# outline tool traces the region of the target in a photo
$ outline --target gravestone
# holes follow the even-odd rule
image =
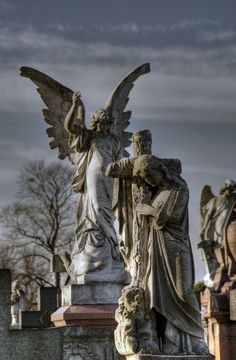
[[[57,288],[51,287],[40,287],[38,293],[38,311],[22,311],[20,315],[20,328],[47,328],[53,325],[50,319],[52,313],[57,310]]]

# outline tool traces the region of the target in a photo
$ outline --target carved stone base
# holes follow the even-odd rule
[[[115,268],[114,267],[113,271],[109,272],[108,271],[99,273],[99,272],[92,273],[79,276],[76,277],[76,284],[87,284],[102,283],[100,284],[110,283],[123,284],[123,287],[126,282],[126,275],[123,266],[121,267],[122,266]]]
[[[214,360],[215,358],[214,356],[210,355],[149,355],[141,354],[139,355],[131,355],[126,357],[127,360]]]
[[[104,284],[100,283],[95,284],[75,285],[74,284],[70,285],[64,286],[62,290],[62,306],[94,304],[117,304],[118,300],[121,295],[121,292],[124,285],[119,284],[105,283]]]
[[[52,314],[51,320],[56,327],[60,327],[70,325],[76,325],[90,327],[95,327],[110,328],[115,329],[117,324],[115,320],[115,312],[118,305],[72,305],[70,306],[62,307]]]
[[[86,360],[119,360],[121,359],[118,353],[115,348],[114,341],[113,330],[106,328],[93,327],[73,326],[69,326],[64,329],[63,356],[63,360],[77,360],[81,359]]]

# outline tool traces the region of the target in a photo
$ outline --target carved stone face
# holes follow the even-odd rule
[[[129,291],[126,291],[124,295],[123,293],[123,299],[124,305],[128,312],[133,313],[134,313],[140,308],[143,306],[144,299],[143,298],[143,293],[141,289],[137,288],[130,287]]]
[[[96,111],[94,115],[93,114],[93,119],[92,128],[98,133],[102,133],[100,134],[106,135],[110,133],[111,124],[111,120],[108,114],[105,110],[101,109],[101,110]]]

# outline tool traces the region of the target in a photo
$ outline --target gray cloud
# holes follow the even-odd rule
[[[231,30],[229,29],[230,30],[218,31],[213,31],[215,32],[209,31],[203,31],[199,32],[199,39],[204,42],[208,43],[219,42],[226,42],[231,41],[236,39],[236,32],[235,30]]]
[[[10,11],[12,11],[16,9],[15,7],[12,3],[8,3],[10,2],[5,0],[0,0],[0,14],[4,14]]]
[[[0,102],[2,111],[17,111],[24,103],[27,111],[27,103],[30,104],[31,111],[35,111],[37,104],[31,85],[25,86],[23,80],[18,77],[18,70],[21,65],[26,65],[34,67],[46,72],[69,87],[78,88],[88,97],[88,104],[91,112],[103,103],[111,90],[116,84],[112,79],[123,77],[127,70],[147,61],[151,61],[152,71],[152,76],[142,80],[142,87],[149,95],[145,101],[149,111],[143,109],[143,105],[139,106],[140,117],[152,119],[157,110],[154,105],[158,102],[158,118],[174,121],[206,121],[204,120],[234,122],[234,101],[236,86],[232,75],[236,74],[236,64],[234,60],[236,52],[236,45],[232,44],[220,48],[203,50],[180,46],[160,48],[144,46],[118,46],[105,42],[85,43],[66,39],[62,36],[41,32],[32,27],[22,27],[7,25],[0,34],[0,50],[3,54],[1,70],[2,80],[0,86],[1,95]],[[137,97],[141,97],[137,88]],[[136,105],[143,104],[138,100]]]

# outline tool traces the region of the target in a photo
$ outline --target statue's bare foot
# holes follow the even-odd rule
[[[64,266],[68,272],[68,270],[70,265],[69,255],[66,250],[61,250],[58,254],[60,257],[64,265]]]

